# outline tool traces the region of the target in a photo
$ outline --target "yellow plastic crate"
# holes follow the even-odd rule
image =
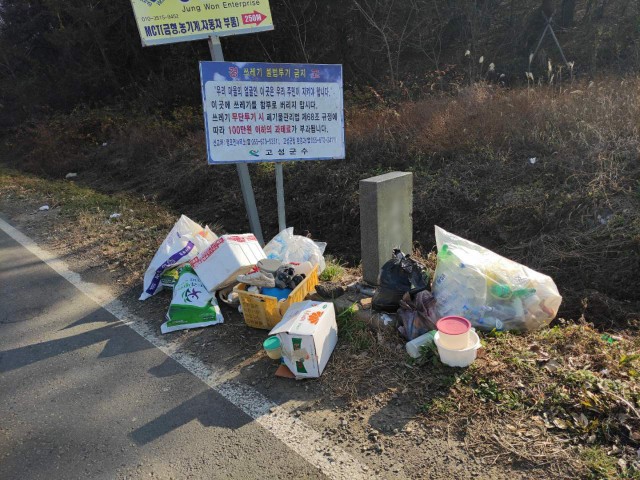
[[[271,330],[282,318],[285,313],[292,304],[303,301],[309,293],[313,293],[319,282],[317,265],[308,276],[296,287],[285,301],[279,303],[277,298],[260,294],[256,294],[246,291],[249,285],[243,284],[239,284],[233,290],[238,293],[245,321],[247,325],[253,328]]]

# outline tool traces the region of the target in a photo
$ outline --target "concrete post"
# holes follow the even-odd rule
[[[378,278],[381,266],[391,258],[393,248],[401,248],[404,253],[412,253],[412,244],[413,222],[412,218],[413,202],[413,174],[406,172],[392,172],[360,181],[360,206],[361,244],[363,271],[363,277],[366,282],[374,285],[378,285]]]

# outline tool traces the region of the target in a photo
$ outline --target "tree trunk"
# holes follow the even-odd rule
[[[576,0],[562,0],[561,7],[561,14],[560,23],[562,27],[569,27],[573,25],[575,12]]]

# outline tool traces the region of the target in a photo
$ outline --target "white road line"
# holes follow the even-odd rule
[[[162,338],[139,317],[129,312],[125,305],[115,297],[110,288],[83,281],[80,275],[70,270],[66,263],[53,254],[39,247],[34,241],[0,218],[0,229],[44,262],[83,293],[181,365],[253,419],[291,449],[330,478],[350,480],[375,478],[370,472],[365,473],[365,466],[348,453],[325,439],[320,433],[300,420],[293,417],[285,410],[251,387],[236,381],[228,380],[228,372],[221,370],[213,370],[191,355],[179,351],[166,340]]]

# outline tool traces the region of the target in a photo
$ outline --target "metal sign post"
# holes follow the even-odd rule
[[[244,201],[251,229],[261,245],[265,244],[256,203],[251,180],[248,166],[245,162],[236,164],[241,186]],[[224,57],[221,43],[219,38],[211,35],[208,40],[212,60],[217,61],[224,61]],[[280,220],[280,191],[278,194],[278,211]],[[284,191],[282,191],[282,208],[284,213]]]
[[[255,33],[274,29],[269,0],[257,0],[253,2],[205,2],[201,5],[196,5],[197,1],[187,6],[188,0],[180,2],[160,0],[131,0],[134,14],[143,46],[159,45],[204,39],[208,39],[211,55],[214,61],[225,61],[219,37],[233,35]],[[237,167],[243,196],[251,229],[260,243],[265,245],[248,168],[245,163],[238,163]]]
[[[547,16],[547,14],[543,12],[542,14],[545,20],[545,27],[537,45],[533,53],[529,57],[529,71],[531,71],[531,64],[533,60],[541,46],[544,39],[548,31],[551,35],[555,43],[558,48],[564,62],[567,67],[571,69],[571,67],[565,56],[564,52],[556,35],[553,28],[552,23],[553,15]]]
[[[279,232],[281,232],[287,228],[286,221],[285,201],[284,194],[284,184],[283,167],[283,163],[279,162],[275,164],[276,178],[277,201],[278,211],[278,216]]]

